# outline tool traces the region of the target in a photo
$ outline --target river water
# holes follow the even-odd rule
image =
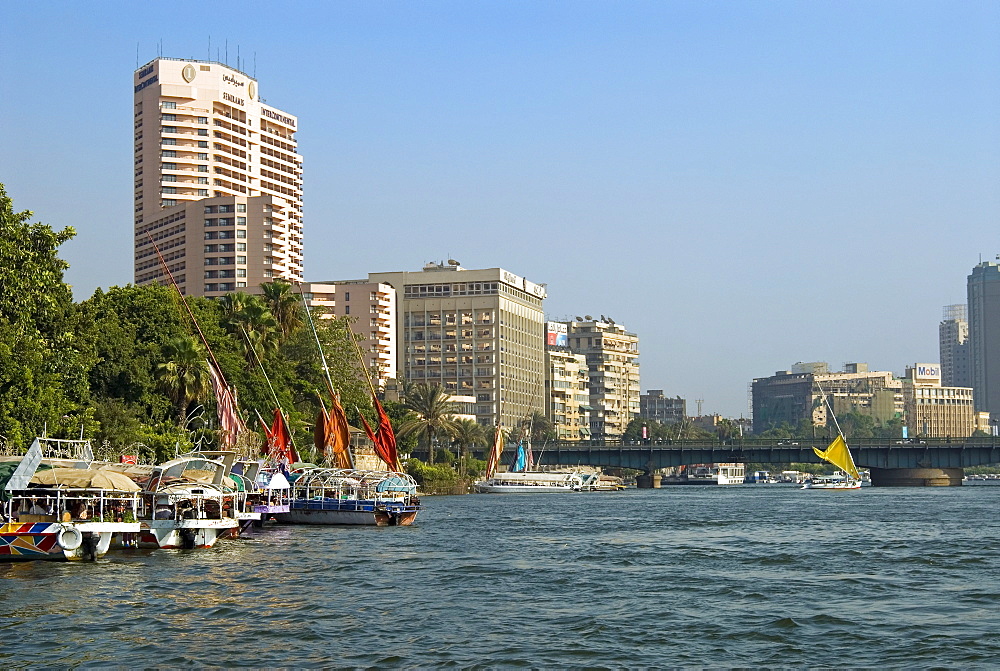
[[[849,492],[807,490],[775,485],[687,487],[600,493],[428,497],[415,526],[407,528],[281,527],[199,551],[153,551],[111,555],[93,564],[34,562],[2,565],[0,666],[6,667],[190,666],[303,667],[514,667],[563,668],[791,666],[835,667],[998,667],[1000,658],[1000,487],[872,489]]]

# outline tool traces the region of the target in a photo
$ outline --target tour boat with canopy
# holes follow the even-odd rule
[[[313,468],[294,475],[291,491],[289,512],[273,514],[278,522],[305,524],[336,525],[407,526],[413,524],[420,507],[416,494],[417,483],[410,475],[401,472],[327,468]]]
[[[107,553],[115,536],[129,543],[138,531],[139,487],[127,476],[95,466],[89,441],[37,438],[19,462],[8,462],[3,485],[0,494],[2,500],[3,522],[0,526],[0,562],[42,559],[69,560],[93,560]],[[56,456],[44,464],[43,444]],[[52,463],[62,467],[51,468]]]
[[[195,452],[177,458],[156,467],[146,482],[144,493],[145,514],[141,520],[140,547],[168,549],[211,548],[220,536],[239,526],[239,522],[234,513],[234,487],[227,477],[235,456],[232,452],[202,454]],[[222,455],[222,459],[212,459],[217,455]]]

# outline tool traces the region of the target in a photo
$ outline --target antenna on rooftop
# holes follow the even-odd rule
[[[701,417],[702,415],[702,406],[704,402],[704,399],[696,399],[697,409],[698,416]]]
[[[207,60],[211,61],[211,37],[209,34],[208,39],[208,53]]]
[[[140,52],[140,45],[139,41],[137,41],[136,54],[136,68],[137,70],[139,66]]]

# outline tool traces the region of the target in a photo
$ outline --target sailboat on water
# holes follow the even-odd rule
[[[813,447],[815,454],[821,459],[836,466],[840,471],[832,476],[817,477],[807,481],[803,484],[802,489],[831,489],[838,490],[859,489],[861,485],[861,477],[854,462],[853,457],[827,398],[820,386],[820,390],[834,420],[838,435],[824,451]]]
[[[498,422],[496,429],[483,480],[473,483],[473,490],[478,493],[546,493],[576,491],[584,489],[584,479],[580,474],[572,473],[537,472],[532,470],[534,463],[530,440],[530,429],[519,442],[513,464],[508,472],[498,473],[497,470],[503,448],[503,434]]]

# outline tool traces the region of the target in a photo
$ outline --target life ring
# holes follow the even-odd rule
[[[80,548],[83,542],[83,533],[75,527],[69,526],[65,526],[58,532],[57,541],[58,545],[63,549],[67,551],[72,551]]]

